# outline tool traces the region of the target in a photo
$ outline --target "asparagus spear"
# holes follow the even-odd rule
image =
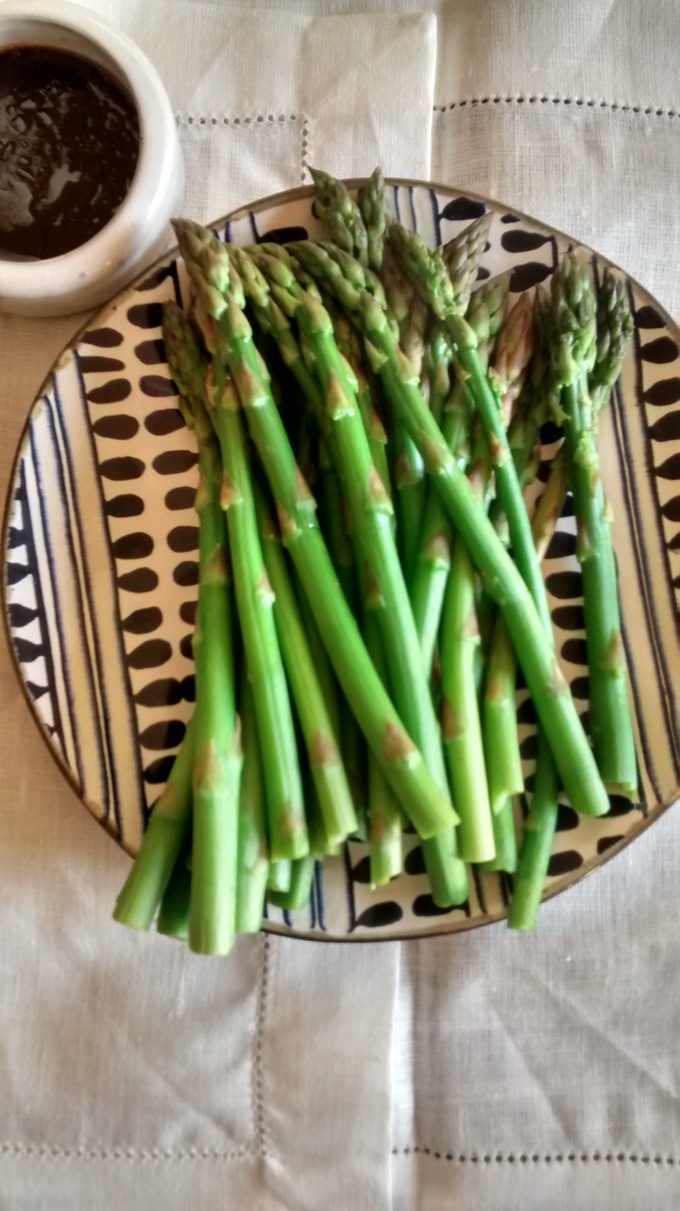
[[[452,356],[452,352],[450,343],[441,329],[437,326],[429,341],[425,354],[425,364],[427,372],[429,385],[429,403],[431,412],[437,423],[441,426],[445,403],[451,390],[451,382],[449,370]]]
[[[410,596],[425,665],[429,668],[439,627],[451,562],[452,529],[441,497],[434,483],[430,485],[421,532],[418,556],[410,583]],[[504,318],[508,289],[508,277],[504,275],[483,284],[471,297],[466,318],[480,343],[480,356],[488,357],[492,344]],[[469,407],[463,382],[456,381],[446,402],[441,423],[442,434],[451,452],[458,458],[462,453],[469,423]]]
[[[236,916],[236,930],[238,934],[259,932],[262,923],[267,885],[270,870],[266,818],[265,790],[252,687],[244,668],[241,684],[240,708],[242,731],[243,765],[239,802]]]
[[[515,695],[515,657],[505,622],[500,615],[496,621],[489,649],[483,700],[483,723],[484,747],[491,805],[493,812],[504,810],[508,798],[522,791],[523,783],[516,718]],[[527,296],[521,296],[509,313],[499,333],[491,374],[499,398],[501,412],[507,423],[526,376],[533,346],[532,305]],[[485,490],[490,471],[488,460],[483,454],[481,461],[481,490]]]
[[[471,222],[466,228],[451,239],[442,249],[442,254],[456,303],[462,312],[466,311],[477,275],[481,258],[486,246],[491,225],[492,217],[491,212],[487,212]]]
[[[374,403],[366,374],[362,362],[362,352],[360,339],[345,315],[338,308],[332,314],[333,327],[338,348],[352,370],[357,383],[357,402],[369,443],[373,463],[387,493],[391,497],[391,489],[389,469],[387,457],[387,437],[384,426]]]
[[[483,862],[491,860],[496,855],[479,714],[475,670],[476,656],[480,638],[476,614],[474,576],[471,559],[463,542],[457,542],[448,586],[445,598],[440,636],[440,658],[442,694],[442,728],[452,790],[460,818],[459,841],[461,855],[467,862]]]
[[[557,820],[559,782],[554,760],[544,735],[539,728],[535,778],[530,810],[524,824],[508,919],[510,928],[524,930],[532,928],[535,923],[551,852],[551,848]],[[568,485],[567,462],[562,447],[553,462],[548,480],[539,501],[533,518],[532,529],[539,560],[543,560],[563,507]],[[514,690],[514,674],[510,675]]]
[[[368,834],[371,887],[382,886],[403,871],[403,850],[402,839],[403,819],[398,801],[377,760],[369,753],[368,772]],[[382,640],[374,613],[365,610],[364,631],[367,649],[384,685],[388,683]]]
[[[197,624],[194,642],[196,693],[193,778],[192,874],[188,941],[193,950],[210,954],[227,953],[233,946],[235,923],[237,839],[237,804],[242,761],[239,729],[236,721],[230,590],[226,558],[224,519],[220,505],[221,479],[218,452],[204,402],[204,364],[194,333],[184,313],[175,304],[167,304],[164,313],[164,338],[169,365],[192,420],[199,451],[199,489],[196,502],[199,519],[199,591]]]
[[[611,538],[611,518],[603,490],[596,436],[596,417],[587,377],[598,366],[597,389],[608,390],[605,363],[611,366],[611,354],[615,349],[619,364],[630,321],[625,294],[612,275],[607,272],[601,293],[599,323],[602,344],[610,335],[613,345],[603,350],[598,360],[596,301],[589,272],[574,255],[566,256],[552,277],[552,319],[556,343],[555,370],[561,386],[561,404],[571,486],[577,523],[577,554],[582,571],[591,703],[591,733],[600,775],[610,791],[634,798],[637,790],[637,766],[619,611],[615,558]]]
[[[521,295],[513,305],[499,331],[489,377],[495,388],[500,404],[501,416],[506,427],[510,423],[513,407],[522,389],[533,352],[533,307],[528,295]]]
[[[293,861],[291,873],[290,887],[285,891],[270,891],[268,897],[269,901],[280,908],[292,911],[299,911],[305,908],[310,897],[315,867],[315,859],[309,855],[303,858]]]
[[[402,425],[396,424],[397,445],[396,482],[402,490],[399,495],[402,560],[408,577],[412,576],[418,552],[426,504],[425,469],[423,461],[414,442]],[[425,353],[428,318],[427,308],[416,290],[395,264],[388,247],[382,272],[389,273],[389,284],[386,288],[387,299],[399,320],[401,350],[411,362],[414,376],[421,377]],[[466,309],[490,226],[490,215],[484,215],[451,240],[443,251],[456,299],[462,308]],[[446,356],[442,351],[442,334],[436,331],[431,344],[431,354],[435,361]],[[440,399],[436,396],[430,403],[436,419],[440,411]]]
[[[289,859],[283,859],[270,862],[266,886],[268,891],[285,893],[289,891],[291,884],[293,862]]]
[[[359,616],[358,585],[353,551],[346,519],[345,501],[335,469],[331,463],[327,443],[323,442],[320,447],[324,458],[321,485],[323,517],[330,552],[340,586],[350,609],[355,618]],[[342,756],[349,781],[358,821],[357,837],[365,841],[368,835],[367,806],[366,746],[353,714],[345,710],[341,715],[338,726]],[[302,591],[301,606],[308,614],[327,663],[328,659],[306,597]]]
[[[486,665],[482,703],[482,722],[485,759],[491,808],[494,814],[502,809],[508,797],[522,793],[524,783],[518,737],[515,694],[516,678],[516,660],[509,633],[503,615],[498,615],[494,626]]]
[[[454,543],[451,574],[444,605],[440,654],[445,718],[455,721],[447,745],[450,778],[461,821],[460,835],[462,856],[472,861],[485,862],[494,859],[494,831],[505,845],[508,819],[504,832],[493,822],[477,695],[481,649],[475,595],[474,568],[462,538],[457,536]],[[519,389],[530,355],[531,306],[523,307],[520,300],[512,309],[499,330],[494,358],[494,384],[503,408],[508,412]],[[479,431],[474,442],[469,476],[479,500],[485,502],[490,476],[490,462],[484,436]],[[471,308],[474,324],[486,347],[480,360],[485,366],[490,352],[491,325],[482,323]],[[516,758],[519,762],[513,695],[502,721],[510,720],[514,727],[498,739],[514,739]],[[502,806],[509,792],[504,792],[498,806]]]
[[[357,203],[364,221],[367,237],[367,261],[370,268],[377,273],[381,267],[383,259],[385,234],[387,229],[388,217],[384,193],[384,185],[380,168],[376,168],[365,184],[359,191]]]
[[[597,293],[597,344],[594,364],[589,376],[588,385],[594,408],[599,413],[609,402],[611,391],[620,374],[626,346],[632,333],[634,325],[626,297],[624,282],[606,268]]]
[[[477,331],[481,351],[482,342],[488,355],[492,341],[504,314],[509,282],[509,275],[501,275],[484,284],[473,294],[473,289],[491,225],[491,213],[486,213],[471,223],[445,245],[442,251],[454,297],[459,308],[466,313],[468,321]],[[434,326],[428,352],[433,371],[431,381],[430,408],[451,449],[456,453],[462,441],[462,427],[468,416],[463,380],[451,376],[448,369],[453,353],[451,340],[437,321]],[[431,488],[427,500],[429,515],[424,520],[423,531],[426,537],[423,544],[424,558],[427,563],[427,548],[433,534],[438,534],[447,526],[445,513],[442,509],[436,491]],[[442,613],[440,599],[437,620]],[[434,506],[439,510],[435,519]]]
[[[416,446],[397,418],[391,417],[391,448],[397,519],[397,533],[402,564],[407,569],[414,559],[422,512],[424,484],[424,465]],[[385,248],[380,276],[390,314],[394,320],[400,343],[406,355],[411,361],[414,375],[420,376],[423,359],[426,314],[421,302],[402,273],[395,259]]]
[[[451,826],[457,820],[448,799],[437,786],[422,757],[405,730],[368,655],[354,619],[337,583],[333,567],[316,522],[314,503],[299,470],[272,396],[267,371],[253,348],[251,328],[243,312],[244,298],[242,284],[234,273],[225,249],[208,233],[192,223],[176,223],[177,235],[200,305],[201,324],[219,359],[229,365],[238,389],[251,432],[276,503],[283,540],[289,550],[337,676],[351,708],[408,815],[421,836],[430,836]]]
[[[508,927],[519,930],[533,929],[540,904],[546,873],[548,869],[557,817],[559,784],[555,765],[544,734],[539,731],[535,779],[530,810],[524,822],[520,854],[513,885],[513,891],[508,914]]]
[[[481,869],[485,871],[496,872],[502,871],[513,875],[517,868],[518,855],[512,797],[508,796],[498,810],[494,812],[492,817],[495,851],[495,857],[491,860],[481,864]]]
[[[487,675],[484,722],[484,735],[490,786],[494,795],[494,834],[497,849],[496,860],[483,866],[485,870],[517,871],[509,915],[509,923],[512,928],[529,928],[538,908],[558,812],[558,780],[552,755],[543,734],[539,731],[535,785],[531,811],[524,829],[518,867],[512,796],[524,789],[517,733],[515,699],[515,661],[503,619],[499,617],[494,631]],[[534,514],[532,530],[539,561],[543,559],[563,507],[567,489],[566,461],[561,450],[554,460],[549,478]],[[545,855],[545,864],[541,867],[541,855]]]
[[[191,873],[188,862],[189,855],[187,850],[183,850],[176,864],[161,901],[156,926],[158,933],[186,942],[189,938],[189,927],[191,884]]]
[[[567,793],[581,812],[594,815],[605,814],[609,803],[568,687],[555,656],[553,643],[543,628],[545,623],[522,577],[505,550],[474,494],[465,476],[458,467],[405,362],[377,298],[353,285],[328,247],[306,242],[290,246],[296,257],[313,276],[321,277],[327,289],[332,290],[362,329],[376,369],[396,410],[410,429],[437,484],[451,518],[484,578],[489,593],[503,610],[537,710],[553,749]],[[467,341],[466,349],[475,354],[476,336],[458,313],[452,311],[457,345]],[[471,377],[481,392],[490,396],[495,411],[495,399],[475,357],[471,362]],[[496,470],[502,454],[500,450],[495,460]],[[450,315],[444,306],[442,316]]]
[[[256,519],[249,459],[237,390],[226,373],[213,345],[213,359],[208,391],[210,416],[219,440],[224,467],[221,503],[226,512],[232,559],[237,607],[249,677],[253,691],[258,732],[263,764],[267,772],[265,785],[270,853],[273,860],[302,858],[309,851],[302,790],[289,692],[273,615],[274,595],[266,572]]]
[[[364,265],[368,265],[368,236],[361,209],[352,198],[343,182],[320,170],[309,168],[314,183],[316,214],[323,224],[330,239],[341,248],[352,254]]]
[[[177,863],[190,829],[192,800],[191,789],[194,754],[195,721],[191,719],[165,786],[153,809],[143,836],[139,852],[118,895],[113,915],[115,920],[132,928],[146,931],[150,928]]]
[[[333,847],[345,840],[357,828],[357,820],[345,771],[340,755],[334,727],[326,705],[294,591],[274,523],[263,494],[256,486],[255,501],[266,570],[274,593],[274,616],[283,658],[309,761],[325,830],[329,843]]]

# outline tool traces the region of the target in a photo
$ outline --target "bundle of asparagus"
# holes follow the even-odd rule
[[[533,927],[544,886],[561,792],[578,812],[598,816],[609,810],[608,792],[636,796],[636,760],[620,632],[615,562],[597,452],[597,417],[617,378],[631,322],[622,286],[608,271],[596,292],[587,265],[568,254],[553,275],[551,294],[521,295],[511,306],[506,276],[474,285],[490,220],[476,220],[447,247],[433,251],[388,216],[378,169],[355,199],[333,177],[315,171],[316,205],[329,239],[243,248],[223,245],[196,223],[177,222],[176,231],[193,290],[190,310],[168,303],[163,321],[166,355],[199,450],[200,575],[195,641],[196,708],[167,785],[152,811],[142,846],[116,904],[115,919],[140,929],[156,925],[202,953],[227,953],[237,933],[259,930],[266,901],[291,909],[305,906],[316,862],[339,853],[349,838],[367,840],[374,887],[401,873],[403,831],[419,833],[434,902],[442,908],[466,902],[469,864],[509,874],[515,885],[508,918],[513,928]],[[541,563],[570,488],[573,498],[583,583],[591,698],[591,740],[586,734],[557,660]],[[519,829],[513,804],[525,791],[514,699],[518,665],[533,699],[539,726],[537,762],[528,815]],[[531,518],[524,495],[536,472],[542,424],[551,414],[564,435]]]

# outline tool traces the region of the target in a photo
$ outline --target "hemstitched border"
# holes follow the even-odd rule
[[[131,1147],[118,1147],[106,1148],[94,1146],[82,1147],[60,1147],[47,1144],[14,1143],[0,1142],[0,1160],[30,1158],[38,1160],[87,1161],[125,1161],[146,1164],[168,1161],[178,1162],[207,1160],[212,1161],[233,1161],[257,1156],[254,1147],[250,1145],[234,1150],[191,1147],[185,1149],[162,1148],[138,1149]]]
[[[294,113],[287,113],[270,111],[266,113],[249,114],[233,116],[211,113],[204,114],[182,113],[175,113],[175,121],[178,126],[236,126],[267,125],[281,124],[289,122],[296,123],[300,117]]]
[[[308,168],[308,159],[310,135],[310,119],[305,113],[302,117],[301,142],[301,163],[300,182],[305,184]]]
[[[264,1103],[264,1082],[263,1059],[264,1033],[268,1005],[267,1001],[269,977],[269,951],[270,941],[267,933],[261,933],[262,956],[260,978],[258,984],[256,1011],[255,1044],[253,1062],[254,1137],[252,1151],[261,1158],[265,1158],[267,1154],[267,1130]]]
[[[391,1152],[393,1156],[417,1154],[459,1165],[472,1164],[490,1165],[495,1164],[525,1164],[612,1163],[627,1163],[673,1167],[680,1167],[680,1158],[646,1151],[627,1152],[621,1151],[575,1151],[552,1153],[540,1153],[536,1151],[520,1151],[507,1153],[497,1152],[485,1152],[455,1153],[447,1151],[436,1150],[426,1146],[416,1145],[410,1147],[392,1148]]]
[[[605,109],[614,112],[631,113],[670,119],[680,117],[680,108],[661,107],[645,104],[578,96],[574,97],[557,95],[516,93],[518,94],[490,94],[477,97],[460,99],[449,103],[434,105],[432,110],[437,113],[444,113],[459,109],[491,105],[514,104],[568,106],[573,105],[578,108]]]
[[[66,1147],[42,1143],[15,1143],[0,1140],[0,1160],[27,1159],[74,1162],[119,1161],[142,1164],[153,1164],[161,1161],[178,1162],[212,1161],[225,1162],[265,1158],[267,1138],[263,1086],[263,1037],[266,1020],[269,967],[269,936],[263,933],[261,937],[262,956],[258,983],[255,1016],[254,1049],[252,1060],[253,1114],[253,1141],[239,1148],[229,1149],[191,1147],[183,1148],[157,1147],[151,1148],[86,1146]]]

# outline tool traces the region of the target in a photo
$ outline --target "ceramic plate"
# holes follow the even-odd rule
[[[92,814],[130,854],[136,853],[150,807],[162,788],[192,709],[194,694],[191,642],[197,588],[196,453],[192,436],[184,427],[164,355],[160,326],[163,301],[185,294],[182,266],[171,255],[88,324],[55,365],[32,408],[19,449],[7,503],[5,527],[5,609],[11,647],[32,712],[56,760]],[[642,791],[638,806],[614,797],[606,819],[580,819],[568,805],[561,807],[546,894],[563,890],[631,841],[677,797],[680,779],[675,697],[680,681],[677,622],[680,585],[680,334],[664,311],[634,282],[627,284],[637,326],[611,406],[601,418],[600,444],[620,574],[625,642],[636,721]],[[370,890],[366,847],[351,842],[342,857],[319,867],[309,908],[293,916],[275,911],[267,923],[273,929],[313,938],[358,939],[405,937],[465,929],[503,916],[509,893],[505,878],[489,874],[473,880],[467,905],[443,912],[431,902],[417,838],[409,838],[404,874],[384,889]],[[513,292],[547,281],[569,240],[550,229],[491,202],[425,183],[393,182],[387,192],[394,213],[431,243],[445,242],[486,209],[493,217],[480,278],[510,269]],[[569,500],[544,564],[559,651],[578,706],[587,711],[588,689],[579,569],[575,557],[574,521]],[[213,225],[221,238],[240,243],[318,235],[310,191],[305,189],[263,200]],[[535,749],[535,729],[526,690],[519,690],[522,750],[529,778]],[[596,277],[605,263],[589,252]],[[555,434],[545,427],[545,456]]]

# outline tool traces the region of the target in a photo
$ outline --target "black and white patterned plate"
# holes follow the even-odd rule
[[[5,518],[5,611],[11,646],[26,695],[51,751],[93,815],[130,854],[136,853],[148,812],[164,783],[193,706],[194,690],[191,649],[197,583],[196,451],[181,419],[160,336],[162,304],[186,289],[181,266],[170,256],[87,325],[58,361],[31,410],[16,461]],[[548,895],[560,891],[624,846],[678,797],[680,758],[676,708],[680,674],[677,627],[680,592],[680,332],[639,285],[628,283],[637,326],[612,405],[602,418],[600,438],[605,484],[614,514],[614,533],[622,590],[624,633],[635,711],[641,779],[640,805],[616,799],[606,819],[580,819],[567,804],[562,807],[550,867]],[[407,937],[468,928],[503,916],[509,890],[502,875],[471,879],[470,901],[462,908],[440,911],[429,896],[421,850],[413,838],[401,877],[382,890],[370,890],[366,848],[349,844],[343,857],[319,866],[309,907],[295,916],[275,910],[267,924],[273,929],[314,938],[357,939]],[[482,199],[419,183],[393,182],[387,191],[394,213],[431,243],[445,241],[487,209],[493,217],[480,278],[510,269],[513,292],[547,280],[569,241],[549,228]],[[587,710],[588,686],[574,523],[568,503],[547,557],[545,569],[560,656],[580,710]],[[240,243],[318,234],[309,190],[302,189],[261,201],[213,225],[221,238]],[[535,747],[535,720],[525,689],[520,691],[521,737],[529,784]],[[605,262],[592,254],[593,271],[597,276]],[[553,434],[545,430],[546,454]]]

